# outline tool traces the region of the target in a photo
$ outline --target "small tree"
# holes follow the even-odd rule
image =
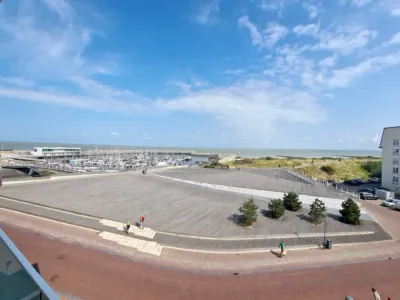
[[[269,211],[269,213],[272,218],[279,219],[285,212],[285,207],[282,200],[280,199],[272,199],[268,205]]]
[[[359,207],[357,203],[350,198],[346,199],[348,200],[342,202],[342,210],[339,211],[345,223],[351,224],[354,225],[358,225],[360,224],[360,220],[361,212]]]
[[[321,224],[323,221],[325,217],[326,210],[324,202],[316,198],[314,202],[310,205],[310,210],[308,214],[310,216],[312,223],[317,224]]]
[[[299,199],[299,197],[296,193],[292,191],[284,195],[283,199],[283,203],[285,208],[290,211],[297,211],[301,209],[302,207],[302,203]]]
[[[249,198],[251,199],[246,200],[239,209],[239,211],[243,214],[242,217],[241,224],[245,226],[249,226],[253,223],[257,221],[258,210],[259,206],[256,205],[253,198]]]

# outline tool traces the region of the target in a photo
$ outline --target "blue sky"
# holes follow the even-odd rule
[[[355,149],[377,149],[383,127],[399,125],[400,91],[400,2],[396,0],[340,0],[322,1],[304,0],[171,0],[167,1],[55,0],[3,0],[0,7],[0,140],[19,141],[35,141],[166,146]]]

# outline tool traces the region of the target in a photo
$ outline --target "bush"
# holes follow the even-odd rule
[[[323,171],[330,175],[332,175],[336,172],[335,171],[334,167],[330,166],[331,165],[325,165],[327,166],[322,166],[321,169],[321,171]]]
[[[294,192],[289,192],[289,193],[284,195],[283,199],[283,203],[285,208],[290,211],[297,211],[301,209],[302,207],[302,203],[299,199],[299,196]]]
[[[254,203],[254,199],[250,198],[242,204],[242,205],[239,209],[239,210],[243,215],[241,219],[241,224],[245,226],[249,226],[253,223],[257,221],[257,216],[258,212],[257,212],[259,207]]]
[[[285,212],[285,207],[282,200],[280,199],[272,199],[268,205],[269,213],[272,218],[279,219]]]
[[[310,212],[307,214],[310,216],[311,220],[312,223],[316,224],[320,224],[324,221],[326,210],[324,202],[316,198],[312,204],[310,206]]]
[[[360,223],[360,218],[361,214],[360,209],[357,203],[350,198],[342,202],[342,210],[339,211],[343,218],[344,222],[353,225],[359,225]]]
[[[382,167],[382,161],[367,161],[361,165],[361,168],[365,170],[369,173],[370,176],[375,177],[381,177]]]

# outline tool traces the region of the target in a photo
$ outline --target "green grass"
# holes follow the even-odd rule
[[[333,170],[332,175],[335,180],[339,181],[357,178],[366,180],[372,176],[379,176],[382,161],[380,158],[366,157],[360,157],[343,159],[337,158],[318,158],[314,159],[310,158],[275,158],[268,157],[264,158],[251,159],[247,158],[237,158],[236,160],[227,162],[226,165],[232,167],[236,166],[250,168],[274,168],[279,166],[292,168],[294,164],[296,167],[296,171],[313,178],[317,178],[321,180],[327,180],[332,177],[320,168],[324,166],[332,167]],[[310,165],[313,161],[314,165]]]

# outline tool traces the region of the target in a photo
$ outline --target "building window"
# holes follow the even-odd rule
[[[393,176],[393,184],[398,185],[399,181],[399,180],[398,176]]]
[[[399,141],[400,140],[397,139],[393,140],[393,146],[399,146]]]
[[[394,174],[398,174],[399,172],[399,168],[397,167],[393,167],[393,172]]]
[[[400,155],[399,154],[399,149],[394,149],[393,151],[393,155],[396,156]]]
[[[393,161],[393,165],[396,165],[394,166],[399,165],[399,161],[398,158],[394,158]]]

